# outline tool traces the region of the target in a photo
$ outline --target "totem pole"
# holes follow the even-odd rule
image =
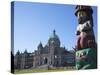
[[[76,9],[75,16],[77,17],[78,21],[77,29],[76,31],[77,39],[77,43],[75,48],[76,50],[76,69],[93,69],[97,68],[97,45],[95,39],[93,28],[93,16],[92,18],[93,11],[91,7],[89,6],[77,5],[75,9]]]

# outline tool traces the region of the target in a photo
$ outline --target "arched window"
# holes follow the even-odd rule
[[[44,64],[47,64],[48,60],[46,57],[44,60]]]

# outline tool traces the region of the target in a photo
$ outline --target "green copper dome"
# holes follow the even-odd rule
[[[53,30],[53,32],[51,36],[50,37],[48,42],[50,43],[48,44],[55,44],[56,46],[60,46],[60,41],[58,36],[57,35],[55,30]]]
[[[58,39],[60,38],[56,35],[56,31],[54,29],[53,32],[51,36],[50,37],[50,38],[54,39]]]

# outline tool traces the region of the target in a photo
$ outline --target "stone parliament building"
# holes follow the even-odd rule
[[[47,44],[43,47],[42,43],[40,42],[38,46],[37,45],[37,50],[35,50],[35,51],[31,53],[27,52],[27,50],[24,51],[24,53],[20,53],[20,51],[16,51],[18,52],[14,55],[14,69],[43,69],[44,66],[45,68],[46,69],[56,67],[61,67],[74,66],[75,64],[75,52],[71,50],[69,52],[65,47],[61,47],[60,45],[61,43],[59,38],[58,35],[57,35],[55,30],[54,29],[52,34],[49,38]]]

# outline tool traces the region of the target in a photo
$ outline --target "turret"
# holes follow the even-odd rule
[[[44,53],[43,52],[43,46],[41,42],[40,42],[38,46],[38,54]]]
[[[18,50],[16,54],[16,55],[20,55],[20,51]]]

